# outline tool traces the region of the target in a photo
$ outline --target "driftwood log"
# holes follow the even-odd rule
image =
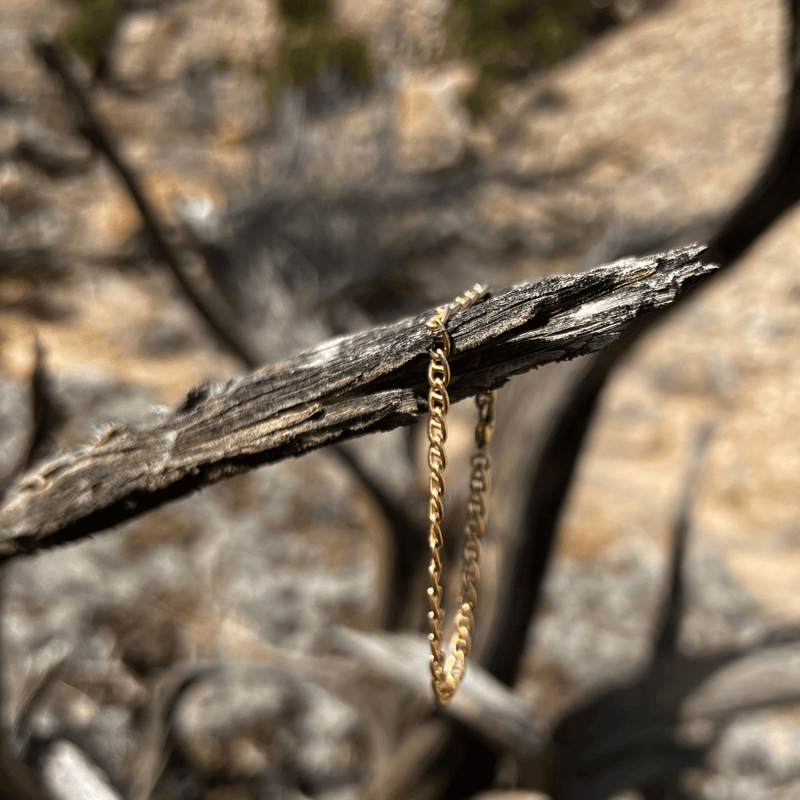
[[[136,430],[111,426],[100,441],[55,458],[19,478],[0,507],[0,560],[90,535],[206,485],[262,465],[371,432],[412,424],[427,411],[427,351],[431,338],[424,325],[432,310],[392,325],[329,341],[288,361],[219,385],[205,384],[190,391],[180,408],[151,428]],[[718,268],[703,262],[704,246],[691,245],[662,254],[626,259],[576,275],[555,276],[502,290],[479,304],[455,315],[447,325],[453,342],[451,396],[455,402],[506,382],[512,376],[550,362],[567,360],[602,349],[619,338],[631,321],[652,310],[664,307]]]

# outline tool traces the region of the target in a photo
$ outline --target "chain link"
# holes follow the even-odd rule
[[[451,315],[476,303],[489,294],[489,286],[477,285],[448,305],[438,308],[435,315],[427,323],[427,328],[436,335],[429,350],[430,360],[428,371],[429,399],[428,436],[429,440],[428,463],[430,469],[429,490],[429,539],[431,550],[429,601],[430,644],[431,648],[430,666],[434,696],[438,705],[446,705],[455,693],[466,670],[466,659],[470,649],[479,576],[479,561],[487,507],[488,477],[491,462],[486,452],[494,428],[496,391],[484,392],[476,396],[479,418],[476,428],[476,449],[473,455],[463,560],[462,586],[455,621],[455,630],[451,637],[447,653],[443,652],[442,565],[440,553],[443,542],[442,527],[444,516],[443,498],[445,491],[444,473],[446,465],[445,445],[447,438],[446,416],[449,409],[448,387],[450,379],[449,357],[451,344],[446,325]]]

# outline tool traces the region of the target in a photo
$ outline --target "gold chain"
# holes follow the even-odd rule
[[[447,655],[442,648],[442,567],[440,552],[443,542],[441,527],[444,519],[443,497],[445,492],[444,472],[446,465],[445,445],[447,437],[446,416],[449,409],[448,387],[450,379],[449,357],[451,344],[446,324],[451,315],[476,303],[489,293],[489,287],[477,283],[472,289],[448,305],[438,308],[434,317],[427,322],[427,328],[436,335],[429,350],[430,362],[428,370],[429,404],[428,436],[429,440],[428,463],[430,468],[429,533],[431,560],[429,571],[432,585],[427,590],[431,609],[429,613],[431,650],[430,665],[435,700],[440,705],[446,705],[455,693],[466,670],[466,659],[470,649],[479,574],[479,563],[487,504],[488,474],[491,463],[486,451],[494,427],[496,391],[482,392],[476,396],[479,418],[476,428],[476,449],[473,455],[463,560],[462,586],[454,632],[450,640]]]

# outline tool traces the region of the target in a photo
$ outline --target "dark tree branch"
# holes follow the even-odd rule
[[[787,3],[790,11],[791,28],[788,32],[788,64],[791,82],[783,125],[772,155],[758,180],[733,211],[709,244],[708,258],[724,267],[731,264],[749,249],[751,245],[800,199],[800,0],[791,0]]]
[[[530,491],[517,544],[508,555],[508,590],[498,603],[504,617],[494,626],[483,662],[491,674],[510,684],[516,680],[524,653],[527,632],[536,609],[556,539],[561,513],[587,433],[590,428],[603,390],[614,371],[631,349],[655,326],[694,295],[696,285],[681,294],[677,301],[635,321],[624,335],[595,358],[574,384],[566,402],[555,411],[549,424],[547,440],[540,452],[534,455],[529,468]],[[788,56],[791,84],[783,127],[772,155],[757,182],[734,209],[712,239],[704,256],[708,261],[719,265],[717,277],[730,268],[764,232],[800,199],[800,0],[788,0],[791,26],[788,39]],[[451,756],[471,766],[472,792],[484,786],[474,775],[494,775],[494,755],[474,740],[460,740]]]
[[[530,493],[524,516],[523,532],[516,552],[510,553],[509,562],[512,579],[508,582],[509,596],[503,600],[504,623],[496,626],[485,664],[491,673],[510,683],[515,680],[524,650],[525,635],[540,594],[563,505],[586,434],[593,420],[599,398],[614,370],[634,345],[676,308],[687,302],[698,287],[696,283],[668,306],[663,306],[633,322],[626,333],[596,357],[574,386],[566,402],[556,410],[545,446],[531,467]],[[712,240],[703,257],[721,267],[710,280],[723,273],[784,213],[800,198],[800,64],[797,57],[797,43],[800,27],[800,0],[791,0],[793,29],[790,34],[790,65],[793,79],[784,126],[774,153],[754,187],[737,206]]]
[[[678,641],[686,604],[685,569],[686,546],[699,485],[700,473],[705,453],[713,431],[712,426],[706,423],[698,430],[693,443],[690,460],[678,509],[673,525],[671,557],[669,567],[668,589],[661,613],[658,632],[655,638],[655,654],[660,655],[678,653]]]
[[[405,507],[388,494],[377,482],[355,455],[346,448],[338,446],[334,448],[338,458],[345,464],[359,481],[377,505],[392,533],[389,539],[390,552],[388,556],[391,566],[386,578],[380,628],[391,631],[402,629],[405,616],[412,603],[412,592],[417,588],[414,579],[425,571],[425,559],[429,557],[428,528],[416,517],[406,512]]]
[[[71,70],[58,44],[39,40],[31,45],[47,68],[62,82],[67,97],[76,112],[79,130],[94,149],[104,155],[125,186],[138,210],[156,256],[170,270],[183,293],[223,349],[237,357],[247,369],[254,370],[264,362],[250,332],[243,328],[221,296],[202,291],[186,277],[184,270],[185,255],[172,245],[157,210],[146,196],[136,172],[126,161],[94,110],[89,94]],[[391,579],[387,593],[389,616],[387,620],[389,627],[397,627],[397,620],[392,618],[393,610],[405,606],[409,571],[417,566],[427,547],[426,530],[405,514],[402,507],[361,467],[353,455],[334,447],[334,453],[377,502],[391,530],[392,560]],[[205,262],[207,256],[198,253]]]
[[[86,90],[72,71],[60,46],[54,42],[35,39],[31,44],[33,50],[50,72],[61,81],[68,99],[76,114],[78,129],[96,151],[103,154],[126,188],[138,210],[152,247],[153,255],[168,267],[181,289],[190,300],[218,342],[252,369],[264,362],[259,354],[241,334],[230,311],[215,297],[201,291],[187,278],[183,261],[179,253],[171,244],[155,208],[143,189],[134,170],[124,160],[110,134],[94,111]]]
[[[491,674],[509,685],[513,685],[522,662],[530,623],[536,607],[555,543],[562,510],[592,417],[591,413],[603,386],[603,367],[609,357],[610,349],[606,349],[568,389],[558,411],[557,421],[548,432],[528,471],[526,483],[529,487],[522,510],[519,536],[507,556],[509,574],[504,595],[497,604],[498,614],[482,662]]]
[[[20,479],[0,510],[0,559],[87,536],[196,489],[258,466],[360,435],[414,423],[427,409],[427,349],[431,338],[424,325],[431,311],[399,323],[327,342],[288,361],[220,386],[204,385],[190,392],[180,409],[153,428],[136,431],[113,427],[97,444],[56,458]],[[569,359],[602,349],[617,339],[630,322],[642,314],[672,303],[679,294],[717,269],[700,261],[704,247],[693,245],[656,256],[621,261],[579,275],[556,276],[505,290],[454,317],[449,325],[453,341],[451,397],[455,402],[505,382],[512,376],[549,362]]]

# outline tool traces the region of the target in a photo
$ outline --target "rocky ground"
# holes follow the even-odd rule
[[[430,0],[334,3],[335,23],[365,38],[376,69],[369,89],[353,89],[329,74],[311,91],[289,90],[270,98],[261,71],[276,58],[285,23],[268,0],[136,1],[118,19],[102,81],[74,59],[96,108],[158,209],[176,246],[198,248],[268,361],[336,334],[430,307],[482,279],[499,286],[706,237],[753,180],[770,151],[784,100],[785,9],[777,0],[677,0],[654,7],[620,4],[620,24],[557,65],[506,86],[494,115],[474,122],[464,101],[478,77],[474,64],[444,59],[446,3]],[[326,634],[335,623],[373,631],[386,617],[387,524],[363,483],[331,453],[322,451],[229,480],[85,542],[19,561],[5,571],[3,621],[4,713],[18,747],[54,786],[86,755],[109,779],[105,791],[132,798],[361,797],[412,724],[399,686],[333,655]],[[797,215],[789,214],[738,264],[644,341],[609,386],[570,497],[542,608],[532,627],[519,700],[552,725],[589,696],[642,669],[651,655],[656,609],[664,592],[672,526],[694,437],[705,422],[714,426],[699,478],[687,560],[688,605],[681,646],[694,657],[757,643],[800,622],[800,429],[800,277]],[[58,0],[5,0],[0,17],[0,486],[7,482],[31,445],[32,396],[46,397],[45,430],[34,451],[40,455],[94,440],[107,422],[145,423],[154,410],[178,404],[191,385],[242,373],[242,364],[220,348],[162,266],[151,258],[136,209],[114,173],[77,132],[62,90],[32,54],[29,38],[64,31],[74,10]],[[687,792],[707,798],[800,798],[800,705],[764,694],[766,706],[731,715],[700,766],[686,772]],[[517,475],[537,432],[531,419],[556,399],[570,365],[557,365],[520,378],[500,393],[492,522],[485,574],[488,598],[502,581],[502,550],[512,533]],[[424,516],[421,432],[394,432],[358,442],[354,452],[383,487]],[[471,409],[454,409],[452,464],[465,464]]]

